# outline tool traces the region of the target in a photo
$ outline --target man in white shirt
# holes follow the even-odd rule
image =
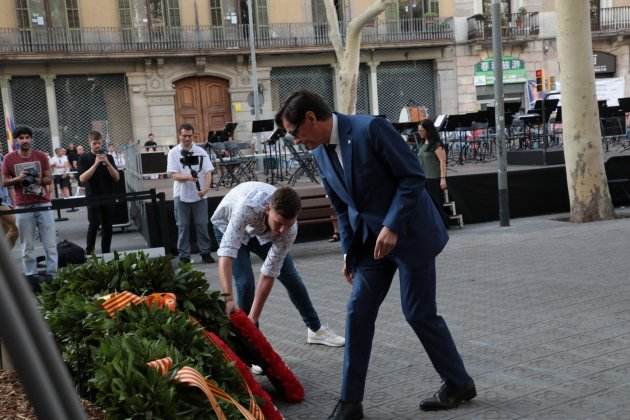
[[[294,305],[300,313],[307,327],[307,343],[337,347],[345,345],[345,339],[326,327],[322,326],[302,280],[292,261],[289,251],[297,235],[297,217],[301,204],[299,195],[289,187],[276,188],[269,184],[258,182],[246,182],[240,184],[227,193],[215,211],[211,219],[216,239],[221,244],[217,253],[219,260],[219,281],[225,297],[227,314],[231,313],[235,308],[232,290],[232,276],[236,283],[238,306],[248,313],[251,320],[257,324],[266,300],[276,277],[285,286]],[[257,254],[263,261],[259,282],[256,288],[249,253]]]
[[[212,172],[214,168],[205,150],[193,143],[194,127],[190,124],[184,123],[179,128],[179,144],[169,151],[167,161],[167,170],[171,175],[174,181],[174,187],[173,192],[175,217],[178,229],[178,239],[177,244],[180,261],[190,262],[190,240],[189,236],[191,216],[196,229],[196,238],[203,263],[211,263],[215,261],[210,254],[210,243],[208,229],[208,207],[206,197],[212,183]]]
[[[70,179],[68,173],[70,169],[70,163],[64,149],[59,147],[55,149],[55,156],[51,157],[49,161],[53,176],[54,183],[61,191],[64,198],[70,197]]]

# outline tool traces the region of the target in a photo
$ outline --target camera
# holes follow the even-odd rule
[[[180,162],[185,166],[199,165],[199,156],[194,156],[194,152],[182,149],[181,151],[181,155]]]
[[[28,186],[33,184],[37,184],[38,182],[39,173],[36,171],[32,169],[27,169],[25,170],[26,174],[23,180],[22,181],[22,186]]]
[[[98,155],[104,155],[105,153],[105,151],[101,149],[100,149],[93,154]]]

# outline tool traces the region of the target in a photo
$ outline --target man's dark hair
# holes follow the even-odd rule
[[[290,95],[285,101],[275,117],[275,122],[278,127],[283,127],[282,120],[283,118],[295,125],[299,124],[304,120],[306,112],[311,111],[314,113],[318,120],[326,120],[330,118],[332,114],[331,109],[321,96],[313,92],[306,90],[300,90]]]
[[[89,132],[88,137],[90,141],[97,140],[102,140],[102,136],[101,133],[95,130],[93,130]]]
[[[271,195],[270,207],[283,217],[289,219],[295,218],[301,209],[301,201],[300,197],[296,191],[289,187],[280,187]]]
[[[26,134],[30,136],[32,139],[33,133],[30,127],[24,126],[17,126],[13,132],[13,137],[17,139],[20,136]]]
[[[192,131],[194,134],[194,128],[192,124],[188,123],[184,123],[180,125],[178,130],[178,134],[181,134],[182,129],[183,130]]]

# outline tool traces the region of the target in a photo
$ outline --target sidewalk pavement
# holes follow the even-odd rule
[[[418,402],[439,389],[440,380],[401,312],[398,282],[394,283],[379,313],[363,409],[367,419],[384,420],[461,418],[466,419],[615,419],[630,418],[630,234],[630,218],[578,225],[556,220],[561,215],[514,219],[510,228],[500,228],[496,222],[469,226],[451,232],[451,240],[438,259],[438,310],[446,319],[469,372],[476,382],[479,397],[455,410],[431,414],[418,411]],[[272,344],[303,383],[306,393],[305,402],[293,405],[277,402],[286,419],[324,419],[331,413],[339,394],[343,349],[306,344],[306,329],[281,284],[276,284],[261,319],[261,328]],[[337,244],[319,241],[295,244],[293,255],[322,321],[338,332],[343,333],[346,301],[351,289],[340,276],[341,255]],[[84,246],[84,229],[70,221],[57,223],[60,239],[67,238]],[[143,245],[138,232],[114,234],[113,249],[128,249]],[[197,264],[207,275],[211,288],[218,288],[216,265]],[[74,212],[71,219],[79,220],[80,214]]]

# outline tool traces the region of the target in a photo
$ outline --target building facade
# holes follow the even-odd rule
[[[250,58],[249,13],[246,0],[0,0],[0,87],[1,99],[0,140],[5,144],[5,117],[34,128],[37,147],[50,151],[57,145],[86,142],[88,131],[98,129],[114,144],[143,142],[150,131],[161,144],[175,144],[177,125],[190,121],[197,130],[197,141],[204,141],[209,131],[222,129],[227,121],[239,123],[235,137],[240,141],[250,141],[254,116]],[[480,109],[493,100],[489,69],[492,26],[488,17],[491,0],[394,0],[385,12],[363,29],[357,112],[385,115],[395,121],[404,107],[411,104],[425,105],[430,115],[463,113]],[[336,102],[335,76],[337,69],[322,0],[252,0],[260,113],[260,118],[272,118],[281,101],[297,88],[310,88],[319,92],[334,106]],[[534,78],[535,69],[544,68],[548,76],[558,76],[553,2],[538,0],[513,0],[502,2],[502,31],[504,38],[504,65],[511,66],[505,90],[508,101],[522,99],[526,81]],[[630,0],[593,1],[592,21],[594,50],[614,56],[614,70],[609,64],[605,75],[624,79],[626,93],[629,61]],[[372,0],[339,0],[335,2],[342,26],[366,8]]]

